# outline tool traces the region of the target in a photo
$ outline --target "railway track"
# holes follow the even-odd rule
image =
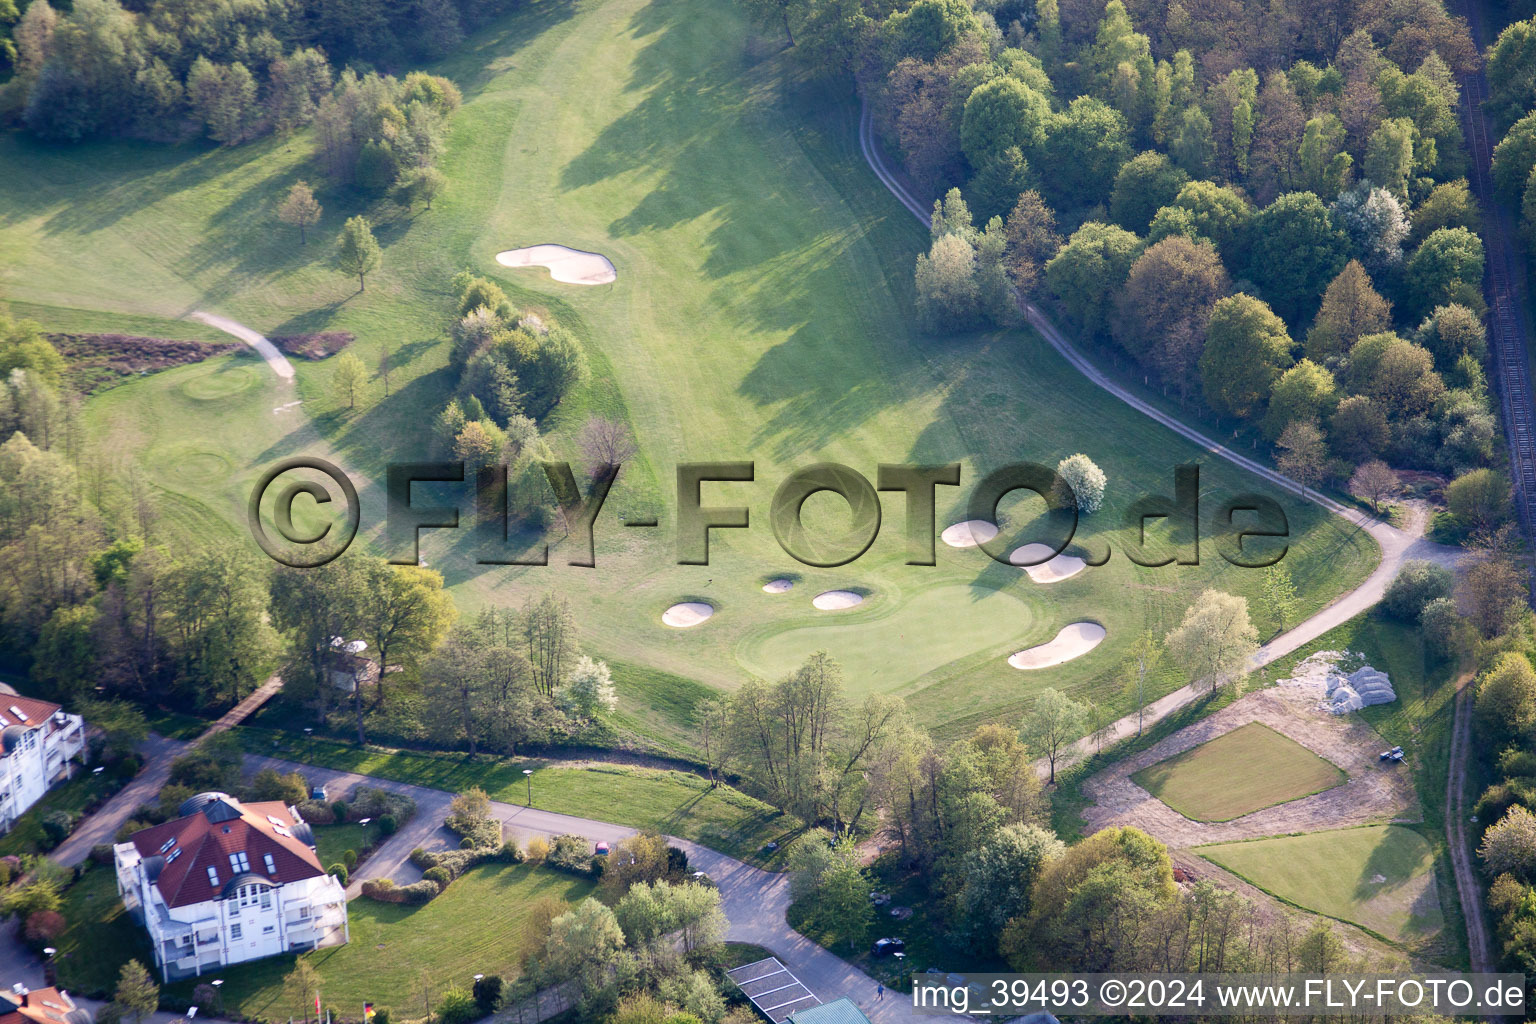
[[[1491,180],[1491,153],[1496,141],[1482,106],[1489,92],[1484,72],[1480,71],[1460,76],[1462,122],[1472,160],[1471,184],[1484,213],[1486,254],[1485,287],[1490,303],[1489,317],[1493,376],[1499,395],[1510,455],[1510,472],[1519,522],[1527,543],[1536,548],[1536,446],[1536,406],[1533,401],[1528,352],[1529,327],[1526,321],[1524,279],[1515,241],[1513,218],[1494,193]],[[1472,0],[1462,0],[1461,7],[1479,47],[1485,45],[1480,11]],[[1536,602],[1536,578],[1527,567],[1527,584]]]

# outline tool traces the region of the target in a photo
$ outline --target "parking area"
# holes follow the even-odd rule
[[[729,970],[728,975],[759,1011],[772,1021],[784,1021],[791,1013],[820,1005],[820,1000],[774,956]]]

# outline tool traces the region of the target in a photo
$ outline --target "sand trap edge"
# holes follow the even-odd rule
[[[1083,656],[1095,649],[1107,637],[1107,631],[1099,622],[1081,621],[1066,625],[1050,641],[1015,653],[1008,658],[1008,665],[1019,670],[1037,670],[1056,666]]]
[[[675,628],[690,628],[701,624],[711,618],[715,612],[714,606],[703,602],[682,602],[673,605],[664,611],[661,618],[664,625]]]

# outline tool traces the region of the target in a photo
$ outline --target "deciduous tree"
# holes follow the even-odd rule
[[[337,266],[344,273],[357,275],[359,279],[359,291],[364,290],[366,274],[378,268],[381,262],[381,252],[367,219],[359,215],[348,219],[345,224],[338,243]]]
[[[1166,644],[1167,652],[1187,673],[1192,682],[1212,690],[1226,684],[1239,682],[1246,677],[1248,660],[1257,649],[1257,631],[1250,619],[1246,599],[1214,590],[1205,590],[1187,610],[1180,625],[1168,633]]]
[[[284,223],[297,227],[301,235],[301,244],[307,244],[306,230],[318,223],[323,211],[321,204],[316,200],[310,186],[302,179],[293,184],[277,211],[278,219]]]
[[[1054,784],[1058,762],[1068,749],[1081,735],[1086,725],[1086,707],[1053,688],[1047,688],[1038,695],[1033,706],[1023,720],[1021,734],[1026,744],[1046,758],[1050,767],[1049,783]]]
[[[1282,321],[1262,301],[1247,295],[1239,294],[1219,300],[1211,312],[1202,353],[1198,361],[1200,379],[1206,400],[1217,412],[1242,418],[1258,416],[1282,372],[1291,365],[1291,340]]]

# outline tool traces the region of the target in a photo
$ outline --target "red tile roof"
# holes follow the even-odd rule
[[[188,906],[220,897],[224,887],[240,872],[231,863],[230,854],[244,851],[248,862],[247,872],[279,885],[324,874],[315,850],[290,833],[296,822],[283,802],[240,803],[232,798],[218,797],[194,814],[137,832],[129,838],[143,858],[164,857],[164,865],[155,881],[168,907]],[[215,868],[218,884],[211,883],[207,868]],[[272,856],[275,872],[268,870],[264,857]]]
[[[62,709],[58,704],[37,699],[7,694],[0,694],[0,728],[15,725],[20,725],[31,728],[47,725],[52,716]]]
[[[0,1024],[68,1024],[68,1014],[77,1008],[68,995],[50,987],[30,991],[19,995],[12,992],[5,992],[0,1007]]]

